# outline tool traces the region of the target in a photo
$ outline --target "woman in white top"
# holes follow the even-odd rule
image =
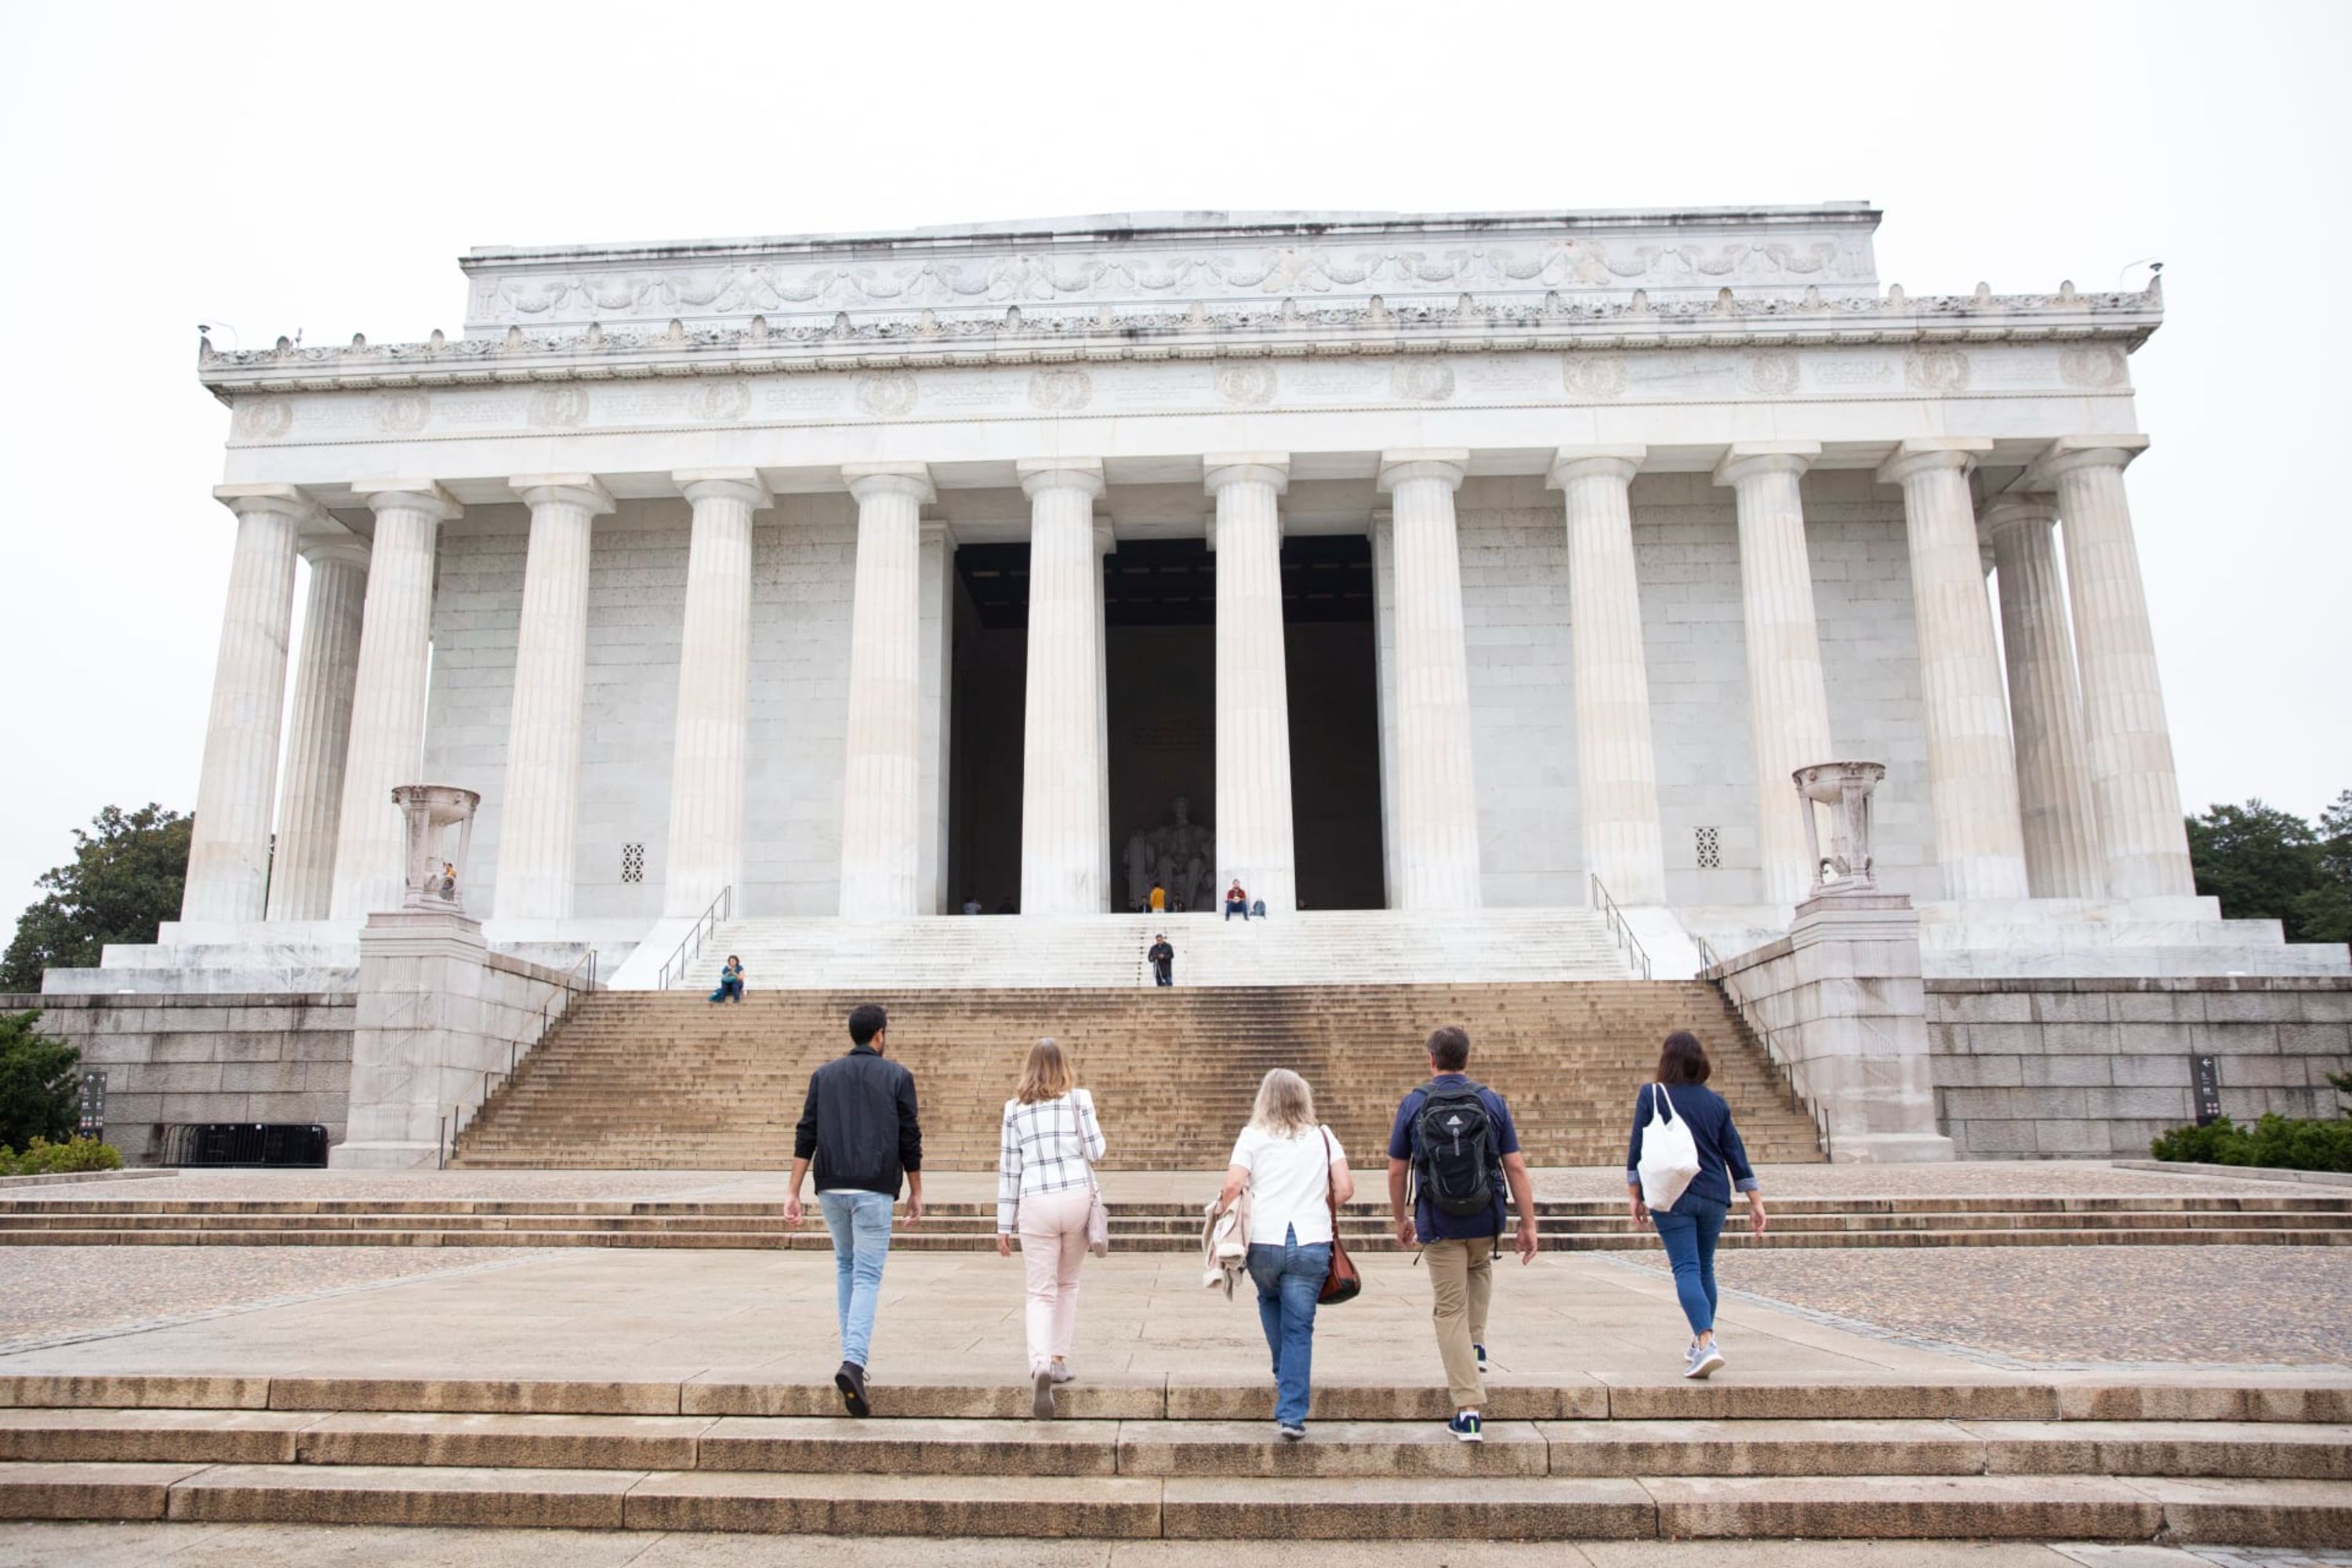
[[[1277,1383],[1276,1423],[1284,1438],[1303,1439],[1309,1401],[1313,1328],[1317,1307],[1331,1262],[1333,1234],[1330,1204],[1352,1199],[1352,1178],[1337,1136],[1316,1121],[1310,1088],[1297,1073],[1276,1068],[1262,1079],[1250,1121],[1241,1133],[1231,1157],[1220,1204],[1230,1205],[1247,1186],[1253,1201],[1246,1266],[1259,1293],[1259,1310]]]
[[[1015,1096],[1005,1104],[1002,1129],[997,1229],[999,1255],[1010,1258],[1013,1234],[1019,1234],[1026,1279],[1026,1334],[1034,1415],[1042,1419],[1055,1415],[1054,1385],[1072,1378],[1066,1357],[1073,1338],[1081,1265],[1088,1247],[1088,1220],[1096,1189],[1092,1165],[1103,1159],[1106,1146],[1089,1092],[1076,1086],[1076,1070],[1054,1039],[1042,1037],[1030,1051]]]

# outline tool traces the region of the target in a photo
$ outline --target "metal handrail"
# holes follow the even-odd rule
[[[597,952],[593,945],[562,975],[561,990],[542,1004],[540,1029],[527,1041],[509,1041],[509,1064],[502,1073],[494,1068],[479,1069],[483,1079],[482,1092],[468,1119],[465,1107],[453,1105],[450,1113],[443,1118],[444,1131],[441,1136],[447,1152],[452,1155],[464,1127],[478,1121],[495,1098],[510,1087],[521,1065],[525,1065],[551,1031],[567,1016],[574,997],[583,992],[593,992],[597,985]]]
[[[1732,993],[1726,975],[1717,974],[1711,982],[1726,1002],[1764,1047],[1769,1064],[1779,1071],[1786,1094],[1811,1112],[1815,1127],[1817,1144],[1825,1158],[1833,1158],[1832,1137],[1824,1109],[1802,1087],[1796,1063],[1777,1045],[1772,1029],[1757,1016],[1747,1001]],[[1703,970],[1721,970],[1725,963],[1705,938],[1692,932],[1692,940],[1703,961]]]
[[[681,980],[687,965],[698,956],[705,940],[715,932],[717,924],[731,917],[731,885],[724,888],[709,906],[697,918],[693,928],[659,971],[656,990],[668,990],[674,975]]]
[[[1638,969],[1641,979],[1648,980],[1654,977],[1651,960],[1597,875],[1589,873],[1592,906],[1601,913],[1629,960]]]

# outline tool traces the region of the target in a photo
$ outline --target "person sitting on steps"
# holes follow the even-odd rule
[[[744,970],[740,957],[730,954],[722,968],[717,990],[708,998],[710,1003],[730,1002],[740,1003],[744,995]]]
[[[1228,921],[1237,912],[1241,914],[1246,922],[1250,917],[1250,907],[1248,900],[1241,883],[1235,879],[1227,890],[1224,900],[1224,918]]]

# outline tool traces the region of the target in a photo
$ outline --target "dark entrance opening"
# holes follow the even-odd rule
[[[1364,536],[1333,535],[1287,539],[1281,549],[1295,829],[1299,899],[1307,909],[1381,908],[1384,891],[1370,550]],[[1215,826],[1214,558],[1202,540],[1126,540],[1105,561],[1112,904],[1131,907],[1125,848],[1129,835],[1170,822],[1175,801],[1185,800],[1194,822]],[[950,898],[958,908],[969,896],[991,910],[1018,890],[1029,547],[1017,543],[969,545],[958,550],[951,738]]]

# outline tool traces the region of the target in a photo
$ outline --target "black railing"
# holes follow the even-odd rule
[[[328,1129],[319,1124],[216,1123],[171,1125],[164,1129],[162,1165],[178,1167],[325,1167],[328,1163]]]
[[[683,980],[688,966],[698,956],[704,943],[715,931],[719,923],[731,917],[731,888],[725,888],[696,921],[693,928],[660,970],[656,989],[668,990],[675,980]]]
[[[1641,979],[1649,980],[1653,975],[1651,960],[1597,875],[1589,873],[1592,907],[1601,914],[1628,960],[1629,965],[1636,971]]]
[[[1761,1022],[1746,1000],[1732,992],[1723,959],[1703,937],[1693,932],[1692,940],[1703,961],[1703,973],[1742,1022],[1763,1047],[1769,1065],[1779,1072],[1786,1099],[1805,1110],[1813,1121],[1818,1147],[1825,1159],[1833,1158],[1832,1131],[1824,1108],[1804,1089],[1799,1067],[1778,1044],[1771,1029]]]
[[[578,994],[597,989],[597,954],[593,946],[563,975],[561,987],[543,1002],[537,1030],[528,1040],[509,1041],[509,1061],[505,1070],[481,1069],[481,1091],[468,1117],[467,1106],[457,1105],[440,1119],[440,1130],[436,1136],[436,1168],[446,1165],[464,1128],[478,1121],[495,1098],[511,1085],[518,1073],[556,1025],[560,1024]]]

